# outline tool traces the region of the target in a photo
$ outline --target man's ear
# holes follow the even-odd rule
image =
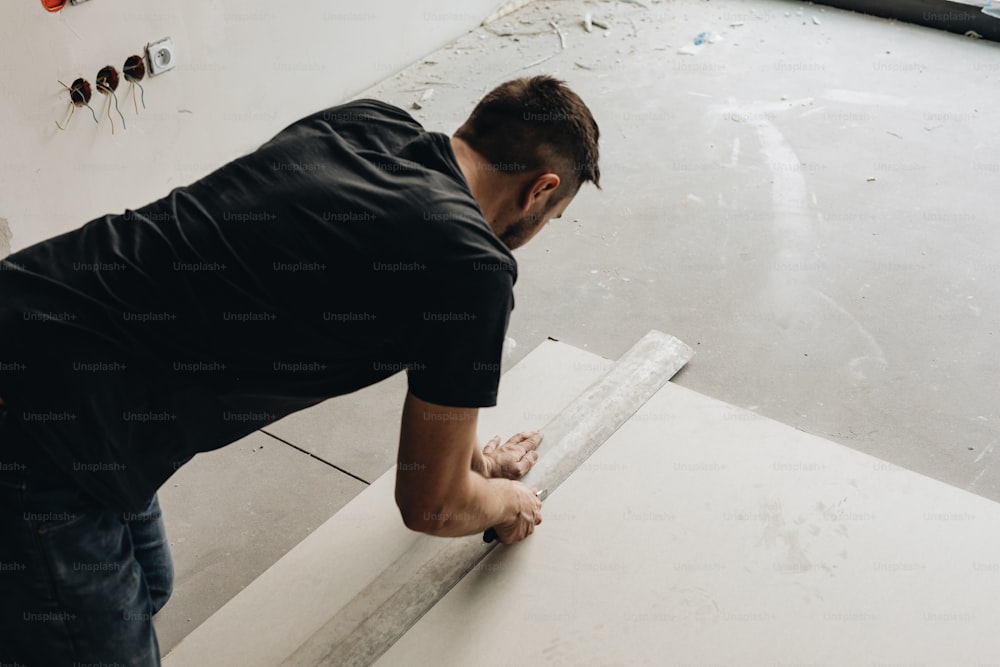
[[[536,177],[525,191],[522,203],[522,208],[526,210],[536,203],[539,199],[547,196],[551,196],[558,187],[561,181],[559,175],[552,172],[546,172]]]

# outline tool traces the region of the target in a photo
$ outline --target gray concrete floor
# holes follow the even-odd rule
[[[452,133],[484,91],[514,76],[548,73],[564,79],[588,102],[602,128],[603,191],[585,187],[565,215],[517,253],[520,265],[508,368],[549,335],[614,359],[651,327],[667,331],[694,346],[699,354],[675,380],[679,384],[995,500],[1000,500],[998,376],[1000,369],[1000,228],[995,224],[1000,160],[1000,45],[828,8],[778,0],[600,2],[554,1],[534,3],[490,27],[475,31],[364,93],[407,108],[429,87],[435,94],[414,114],[427,128]],[[397,378],[296,414],[222,451],[199,456],[160,491],[178,569],[175,597],[156,619],[164,652],[392,464],[405,382]],[[678,50],[704,30],[724,37],[691,56]],[[585,32],[580,22],[587,11],[611,29]],[[552,20],[564,32],[565,50],[549,24]]]

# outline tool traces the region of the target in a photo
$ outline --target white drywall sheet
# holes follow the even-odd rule
[[[293,653],[380,573],[405,552],[437,539],[411,532],[404,527],[392,496],[396,470],[389,470],[184,639],[163,660],[164,667],[202,667],[206,665],[239,665],[243,667],[274,667]],[[480,411],[479,432],[482,443],[497,434],[505,438],[520,430],[529,430],[543,426],[612,365],[611,361],[555,341],[546,341],[501,377],[499,407]]]
[[[376,663],[381,667],[397,665],[488,665],[827,666],[906,666],[978,667],[1000,664],[1000,504],[668,383],[545,502],[543,523],[533,537],[515,547],[495,550]]]
[[[495,550],[380,659],[377,665],[557,665],[840,666],[936,665],[978,667],[1000,663],[1000,505],[991,501],[669,383],[545,501],[544,522],[527,542]],[[279,665],[393,560],[425,538],[403,529],[392,499],[393,470],[388,472],[188,637],[163,663],[169,667],[210,664]],[[482,414],[480,438],[543,425],[612,363],[556,342],[547,342],[503,377],[500,407]]]

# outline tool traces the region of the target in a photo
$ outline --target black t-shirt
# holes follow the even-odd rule
[[[0,391],[26,442],[41,449],[96,500],[110,507],[140,508],[176,469],[196,453],[218,448],[288,414],[372,384],[407,368],[410,392],[425,401],[462,408],[495,405],[503,340],[513,303],[516,260],[486,223],[444,134],[426,131],[403,110],[374,100],[362,100],[324,110],[292,124],[259,149],[145,207],[95,219],[80,228],[22,250],[0,262]]]

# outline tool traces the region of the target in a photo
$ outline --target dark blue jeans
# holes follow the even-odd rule
[[[0,664],[15,664],[27,667],[70,667],[93,664],[121,667],[143,667],[160,665],[159,648],[151,619],[171,595],[173,579],[173,565],[156,496],[140,514],[128,514],[100,508],[68,484],[11,461],[0,442],[0,553]]]

